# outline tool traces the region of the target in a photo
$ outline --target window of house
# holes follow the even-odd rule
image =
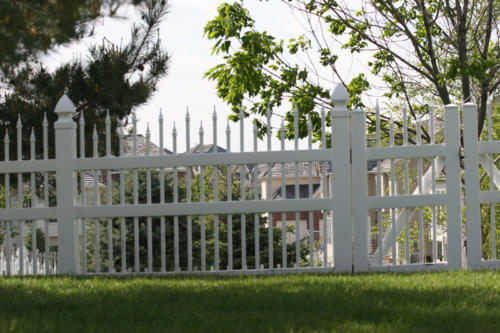
[[[309,185],[307,184],[300,184],[299,187],[299,197],[300,199],[304,199],[309,197]],[[285,186],[286,195],[286,199],[294,199],[295,197],[295,186],[294,184],[290,184]],[[313,194],[319,188],[320,184],[313,184],[312,186]],[[281,191],[281,188],[277,190],[276,196],[282,197]]]

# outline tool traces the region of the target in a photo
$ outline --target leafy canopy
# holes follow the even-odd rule
[[[381,77],[385,85],[385,95],[393,106],[403,103],[409,107],[409,115],[414,121],[429,112],[428,103],[448,104],[453,102],[472,101],[479,105],[479,131],[483,128],[488,95],[498,94],[500,82],[500,63],[499,28],[500,0],[479,1],[409,0],[390,1],[386,0],[362,1],[359,5],[346,1],[318,0],[281,0],[305,20],[304,34],[285,41],[257,29],[243,1],[221,4],[215,17],[205,25],[205,36],[213,42],[212,54],[222,54],[224,61],[206,72],[205,77],[216,82],[218,96],[231,106],[234,112],[232,119],[237,120],[240,106],[245,97],[254,101],[247,112],[264,117],[268,108],[279,107],[285,98],[300,109],[300,137],[306,136],[306,115],[311,114],[316,141],[320,138],[320,118],[317,107],[331,108],[329,96],[335,83],[327,77],[346,83],[350,96],[350,107],[364,107],[361,97],[372,85],[363,72],[348,81],[340,75],[337,65],[339,57],[333,45],[337,43],[353,54],[372,51],[372,59],[368,64],[373,74]],[[293,138],[293,110],[286,113],[286,137]],[[266,132],[263,123],[258,122],[260,136]],[[429,133],[423,132],[424,140],[430,140]],[[369,113],[368,121],[373,124],[374,118]]]

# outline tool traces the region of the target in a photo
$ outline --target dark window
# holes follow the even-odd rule
[[[300,184],[299,187],[299,197],[300,199],[304,199],[309,197],[309,185],[307,184]],[[294,199],[295,197],[295,185],[293,184],[288,184],[290,185],[286,185],[286,199]],[[313,194],[319,188],[320,184],[313,184],[312,186],[313,192],[312,190]],[[281,196],[281,188],[277,190],[276,196],[282,197]]]

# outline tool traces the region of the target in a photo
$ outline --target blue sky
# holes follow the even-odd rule
[[[172,56],[170,66],[169,75],[159,83],[158,91],[150,101],[136,110],[139,121],[139,133],[144,133],[149,122],[153,142],[158,142],[158,112],[162,107],[164,117],[165,139],[166,144],[171,150],[171,129],[175,120],[180,138],[178,151],[184,151],[185,119],[186,107],[189,107],[191,118],[191,144],[199,142],[198,133],[201,120],[204,125],[206,143],[212,142],[212,113],[215,105],[218,115],[218,142],[225,147],[225,129],[229,108],[216,95],[215,84],[203,78],[203,74],[211,67],[221,62],[220,58],[210,54],[211,43],[203,35],[203,28],[207,21],[215,16],[217,7],[225,1],[219,0],[169,0],[170,11],[160,28],[160,35],[164,46]],[[134,8],[128,7],[121,10],[120,15],[127,18],[106,18],[97,22],[95,36],[87,39],[81,43],[59,48],[45,59],[50,69],[59,63],[71,58],[86,57],[88,45],[100,42],[105,35],[108,40],[118,44],[128,38],[131,23],[138,18]],[[287,5],[279,1],[262,1],[251,0],[244,3],[249,9],[259,30],[266,30],[277,37],[287,40],[303,33],[301,18],[294,15]],[[367,55],[353,56],[343,51],[338,66],[343,75],[351,78],[361,71],[368,72],[364,65],[368,59]],[[232,134],[232,147],[239,148],[239,125],[231,122]],[[245,135],[245,150],[253,150],[253,141],[250,136]],[[273,127],[278,127],[281,121],[279,117],[273,117]],[[251,135],[250,120],[246,120],[245,131]],[[265,142],[261,142],[258,149],[265,149]],[[340,52],[339,45],[333,45],[335,51]],[[287,148],[292,149],[294,143],[288,143]],[[280,114],[286,110],[275,110]],[[272,146],[279,148],[279,142]]]

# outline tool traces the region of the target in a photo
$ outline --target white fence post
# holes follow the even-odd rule
[[[481,264],[482,245],[481,242],[481,218],[479,196],[480,189],[479,184],[479,173],[478,138],[476,105],[472,103],[463,104],[463,129],[464,151],[465,183],[466,224],[467,253],[468,267],[473,268],[479,268]]]
[[[354,271],[364,271],[368,270],[368,245],[369,241],[368,236],[369,224],[367,228],[367,162],[365,157],[366,137],[365,112],[360,110],[351,111],[351,142],[352,156],[351,179],[352,191],[351,200],[353,224],[354,236]]]
[[[448,245],[448,265],[450,269],[460,269],[462,266],[462,237],[461,204],[461,187],[460,164],[460,139],[459,116],[458,106],[454,105],[445,105],[445,128],[446,162],[445,166],[446,174],[447,206],[447,223]]]
[[[77,253],[78,245],[75,232],[75,220],[73,203],[74,187],[73,175],[74,171],[74,160],[76,157],[76,125],[72,118],[75,109],[73,104],[65,93],[56,105],[55,112],[59,117],[57,121],[54,125],[55,133],[56,155],[56,180],[58,235],[58,269],[60,273],[67,274],[73,274],[78,273],[78,264]]]
[[[332,149],[333,151],[332,164],[333,186],[332,191],[334,200],[333,205],[334,257],[334,266],[336,271],[343,272],[351,272],[353,263],[352,258],[352,237],[351,214],[351,206],[350,201],[351,197],[350,142],[350,114],[346,105],[349,98],[347,91],[344,85],[340,84],[335,88],[331,98],[335,106],[331,113],[332,123]]]

